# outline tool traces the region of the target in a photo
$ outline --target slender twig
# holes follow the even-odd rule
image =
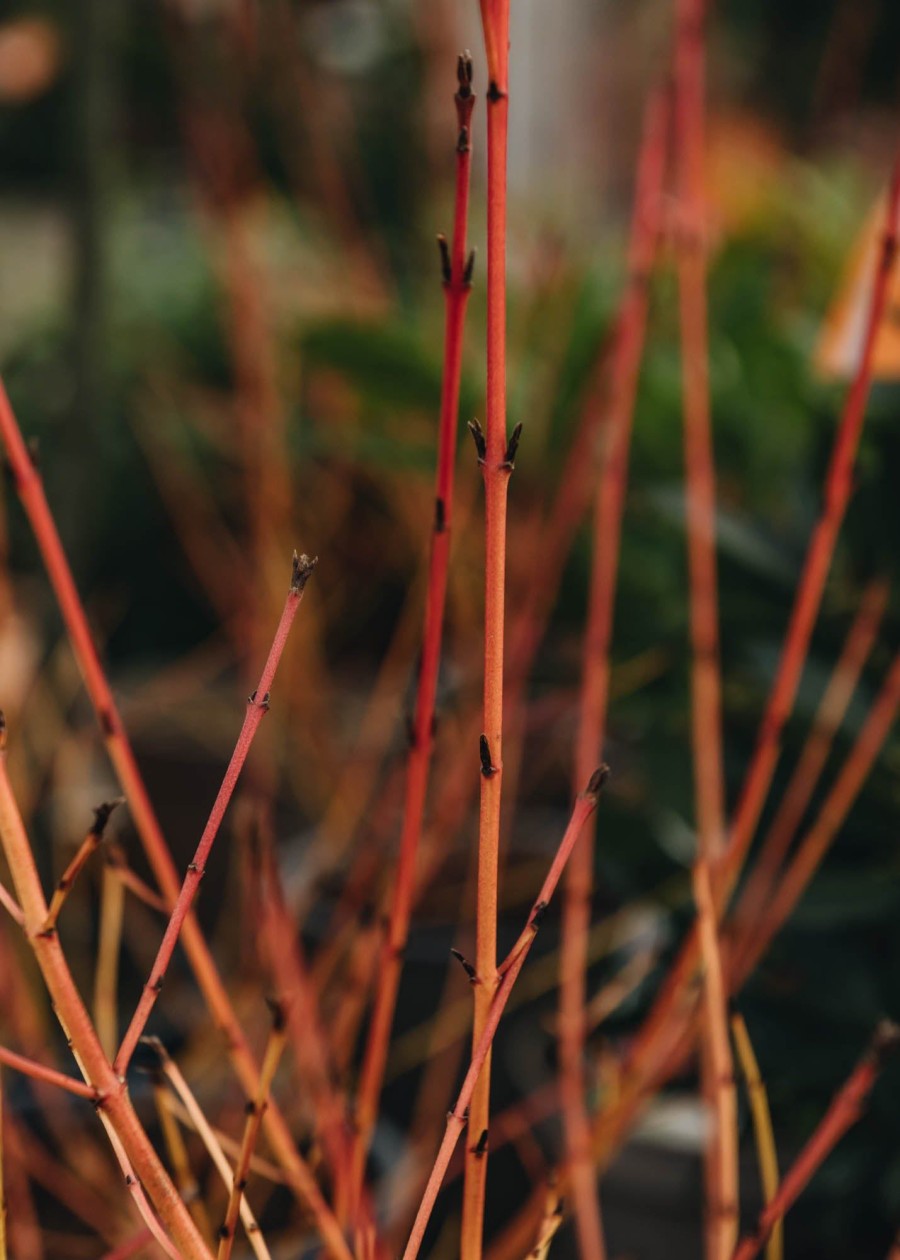
[[[136,1255],[152,1241],[153,1236],[149,1228],[145,1227],[117,1246],[103,1254],[101,1260],[129,1260]]]
[[[103,803],[94,810],[95,818],[82,843],[60,878],[51,899],[46,920],[42,930],[47,933],[55,930],[60,913],[80,872],[101,843],[108,820],[115,808],[125,801],[121,797],[112,801]]]
[[[169,911],[166,901],[161,897],[131,869],[124,851],[117,844],[110,844],[106,851],[106,866],[110,873],[124,888],[132,893],[137,899],[156,912],[168,915]]]
[[[378,977],[378,985],[364,1052],[355,1104],[357,1132],[354,1144],[351,1191],[353,1200],[357,1199],[376,1117],[409,928],[419,847],[434,739],[435,709],[449,566],[464,321],[471,284],[472,257],[466,252],[471,161],[471,121],[475,98],[472,88],[472,61],[467,53],[458,58],[456,174],[452,245],[440,237],[445,303],[444,355],[435,490],[435,511],[428,571],[422,652],[407,760],[403,818],[397,867]]]
[[[813,1133],[782,1180],[774,1197],[761,1211],[754,1233],[743,1239],[733,1252],[733,1260],[752,1260],[762,1248],[775,1224],[783,1217],[805,1188],[812,1177],[848,1129],[860,1119],[867,1098],[883,1066],[885,1057],[900,1045],[900,1028],[886,1021],[876,1031],[871,1045],[834,1099]]]
[[[528,1260],[547,1260],[548,1253],[552,1242],[563,1220],[563,1204],[554,1186],[551,1182],[547,1189],[546,1208],[537,1235],[535,1246],[529,1254]]]
[[[516,451],[507,444],[506,351],[506,267],[509,20],[510,0],[481,0],[481,17],[488,63],[487,124],[487,340],[486,432],[473,429],[483,474],[485,497],[485,578],[482,749],[476,907],[476,969],[481,982],[474,989],[473,1055],[485,1036],[496,988],[497,908],[503,753],[502,749],[507,495]],[[461,1260],[479,1260],[481,1253],[488,1154],[478,1144],[489,1123],[491,1055],[488,1039],[483,1072],[474,1078],[470,1120],[476,1139],[467,1149],[460,1251]]]
[[[875,344],[885,314],[889,283],[897,250],[900,213],[900,153],[891,172],[881,247],[875,272],[859,363],[842,413],[824,485],[823,507],[812,534],[803,566],[776,673],[759,730],[757,741],[730,829],[728,864],[732,875],[740,868],[753,836],[777,763],[781,733],[793,707],[839,532],[853,488],[853,468],[862,431],[871,384]]]
[[[102,871],[97,953],[94,981],[94,1017],[99,1038],[108,1057],[114,1058],[119,1038],[119,1012],[118,989],[119,967],[125,908],[125,885],[111,864],[107,863]]]
[[[142,995],[116,1057],[114,1066],[117,1073],[123,1077],[161,989],[169,963],[205,872],[208,858],[254,738],[269,705],[270,691],[284,647],[308,580],[317,561],[295,553],[292,579],[278,626],[257,688],[248,699],[244,720],[230,761],[193,858],[189,864],[185,878]]]
[[[116,1147],[121,1149],[151,1201],[173,1241],[187,1260],[208,1260],[209,1253],[131,1106],[124,1082],[119,1079],[106,1058],[68,968],[56,933],[44,934],[47,908],[31,849],[7,774],[5,749],[0,752],[0,840],[24,914],[24,930],[84,1079],[95,1090],[97,1110]]]
[[[163,1230],[146,1195],[127,1153],[109,1119],[101,1109],[98,1113],[101,1122],[106,1130],[126,1185],[140,1217],[145,1223],[148,1230],[170,1260],[181,1260],[181,1256]]]
[[[255,1097],[247,1105],[247,1112],[239,1154],[233,1175],[233,1181],[223,1223],[219,1231],[219,1243],[217,1260],[229,1260],[233,1246],[243,1193],[247,1184],[252,1156],[260,1132],[262,1117],[267,1106],[272,1082],[285,1046],[287,1035],[287,1024],[284,1011],[276,1003],[273,1008],[273,1023],[263,1056],[260,1072],[260,1083]]]
[[[99,1096],[95,1087],[17,1053],[4,1047],[0,1047],[0,1062],[31,1078],[56,1086],[76,1096],[89,1099],[95,1103]]]
[[[525,927],[505,959],[496,970],[496,978],[479,975],[477,988],[489,982],[493,995],[483,1029],[473,1051],[470,1064],[455,1103],[448,1116],[445,1134],[430,1174],[402,1260],[414,1260],[420,1249],[431,1214],[457,1142],[467,1123],[476,1140],[470,1144],[482,1159],[487,1152],[488,1132],[486,1125],[474,1136],[471,1103],[479,1076],[486,1064],[493,1039],[511,991],[528,955],[564,869],[586,821],[596,809],[602,789],[608,775],[608,767],[602,766],[592,777],[585,792],[576,799],[570,820],[541,888],[528,916]]]
[[[19,496],[33,530],[77,660],[106,742],[108,754],[127,798],[134,823],[169,910],[175,907],[182,884],[151,802],[105,673],[36,467],[29,454],[4,387],[0,379],[0,435]],[[258,1080],[258,1069],[211,952],[193,914],[187,914],[180,939],[216,1025],[220,1029],[236,1074],[248,1096],[252,1096]],[[329,1252],[338,1260],[351,1260],[351,1252],[307,1162],[298,1153],[288,1125],[274,1103],[266,1112],[265,1131],[293,1192],[310,1210]]]
[[[781,733],[793,706],[838,534],[851,493],[853,465],[860,438],[871,381],[874,345],[885,311],[888,284],[897,247],[898,216],[900,212],[900,156],[892,169],[881,252],[876,271],[860,360],[840,421],[825,484],[823,507],[812,536],[800,578],[776,674],[759,731],[757,742],[730,828],[721,875],[715,886],[718,913],[722,913],[725,897],[735,883],[750,844],[777,763]],[[659,1068],[661,1045],[665,1050],[671,1042],[670,1023],[699,960],[699,939],[696,928],[689,933],[642,1028],[632,1044],[626,1069],[638,1093]]]
[[[619,313],[609,375],[609,398],[606,419],[606,447],[594,514],[593,555],[587,623],[583,647],[582,682],[575,764],[575,783],[583,783],[603,751],[610,678],[610,658],[621,530],[627,482],[631,427],[648,312],[650,275],[657,244],[657,211],[665,165],[665,136],[668,111],[665,95],[654,92],[646,107],[629,247],[627,286]],[[590,1134],[585,1102],[584,1049],[586,1034],[586,972],[594,856],[593,823],[589,823],[567,870],[561,935],[559,1029],[560,1080],[567,1158],[571,1175],[572,1199],[582,1260],[601,1260],[605,1253],[596,1178],[590,1154]]]
[[[160,1041],[153,1037],[144,1037],[141,1042],[157,1055],[162,1072],[189,1114],[194,1126],[230,1195],[234,1185],[234,1177],[227,1159],[215,1134],[185,1078]],[[251,1247],[258,1260],[272,1260],[253,1213],[246,1199],[242,1197],[239,1206],[239,1213]]]
[[[261,828],[257,838],[259,869],[259,929],[261,949],[284,1007],[285,1033],[289,1040],[304,1093],[309,1096],[316,1123],[316,1130],[330,1165],[339,1202],[348,1192],[348,1135],[351,1120],[344,1099],[335,1085],[328,1040],[321,1023],[316,992],[311,980],[295,923],[286,904],[272,844]]]
[[[24,925],[24,915],[22,910],[8,890],[0,883],[0,903],[10,916],[20,927]]]
[[[212,1243],[212,1229],[200,1191],[199,1185],[191,1167],[188,1151],[171,1105],[173,1098],[166,1086],[163,1076],[159,1073],[154,1075],[153,1084],[154,1105],[175,1181],[183,1198],[201,1233],[208,1243]]]
[[[866,588],[839,659],[817,709],[809,736],[778,809],[767,832],[734,912],[734,935],[746,941],[752,934],[753,924],[764,916],[765,908],[780,869],[825,767],[833,742],[854,693],[863,667],[877,639],[878,632],[887,603],[888,583],[877,579]]]
[[[712,1087],[713,1123],[708,1148],[711,1152],[711,1200],[706,1203],[712,1256],[727,1260],[737,1242],[739,1189],[738,1178],[738,1137],[736,1095],[731,1048],[728,1032],[727,1002],[709,864],[703,856],[698,856],[693,869],[693,884],[702,952],[704,1007],[703,1034]]]
[[[767,906],[765,915],[735,952],[738,961],[731,979],[732,992],[737,991],[792,913],[847,816],[879,754],[900,710],[900,651],[895,657],[854,744],[821,807],[815,821],[798,845]]]
[[[778,1159],[767,1093],[744,1019],[738,1012],[731,1016],[731,1031],[745,1083],[752,1120],[764,1203],[768,1205],[776,1194],[779,1181]],[[783,1226],[780,1220],[773,1227],[766,1248],[766,1260],[783,1260]]]

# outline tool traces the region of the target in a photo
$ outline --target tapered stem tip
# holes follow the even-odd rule
[[[610,774],[610,767],[604,763],[594,771],[589,781],[584,794],[587,798],[592,799],[596,802],[605,786]]]
[[[310,557],[305,554],[299,554],[294,550],[292,571],[291,592],[301,593],[318,562],[318,557]]]

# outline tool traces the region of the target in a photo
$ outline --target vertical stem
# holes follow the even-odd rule
[[[6,1227],[7,1207],[6,1202],[5,1179],[3,1173],[3,1167],[5,1151],[4,1136],[4,1101],[2,1072],[0,1072],[0,1260],[7,1260],[7,1234]]]
[[[706,221],[703,165],[704,153],[705,0],[676,0],[676,174],[679,208],[677,263],[682,354],[687,531],[692,662],[692,739],[698,845],[712,867],[721,852],[724,836],[724,784],[722,763],[721,714],[715,539],[715,477],[712,447],[708,371],[708,330],[706,284]]]
[[[509,0],[482,0],[481,10],[490,81],[487,96],[487,375],[485,448],[482,462],[485,493],[485,572],[483,738],[476,909],[476,969],[480,982],[475,988],[473,1050],[481,1043],[497,987],[496,958],[498,861],[501,805],[506,517],[510,462],[507,458],[506,395],[506,262]],[[469,1131],[474,1140],[468,1143],[466,1152],[461,1247],[461,1260],[479,1260],[481,1255],[488,1152],[481,1137],[489,1128],[491,1053],[488,1045],[482,1070],[476,1081],[469,1110]]]
[[[423,643],[406,774],[403,816],[398,862],[378,976],[378,985],[365,1048],[356,1103],[356,1134],[351,1175],[351,1209],[355,1210],[378,1109],[410,921],[419,848],[433,746],[436,699],[448,579],[464,321],[471,284],[471,256],[467,257],[467,230],[471,161],[471,118],[475,98],[471,88],[472,64],[467,54],[458,59],[456,175],[453,237],[450,249],[440,237],[444,274],[445,312],[444,359],[435,490],[435,512],[428,572]]]
[[[714,1127],[710,1147],[714,1155],[708,1183],[711,1194],[706,1204],[711,1260],[728,1260],[737,1241],[738,1227],[738,1138],[736,1096],[731,1048],[728,1032],[727,998],[722,966],[718,928],[709,865],[701,855],[693,867],[693,884],[703,960],[703,977],[705,1058],[711,1075],[709,1097],[712,1107],[709,1119]]]
[[[610,656],[622,518],[626,493],[632,417],[646,326],[649,280],[658,238],[658,208],[665,166],[666,105],[663,95],[656,92],[647,104],[637,181],[628,258],[627,290],[620,309],[610,370],[608,411],[605,419],[606,447],[594,513],[593,560],[583,658],[582,683],[575,763],[575,783],[583,783],[602,753],[609,690]],[[592,819],[567,868],[561,939],[559,1029],[560,1085],[567,1157],[580,1253],[584,1260],[602,1260],[605,1251],[585,1098],[584,1066],[586,974],[594,852],[594,825]]]

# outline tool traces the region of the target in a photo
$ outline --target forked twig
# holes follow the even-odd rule
[[[457,1142],[467,1123],[471,1126],[470,1105],[477,1082],[489,1054],[492,1042],[511,991],[528,955],[564,868],[585,823],[596,808],[609,772],[603,765],[593,775],[584,793],[576,800],[569,823],[521,934],[496,972],[496,980],[489,985],[493,995],[484,1027],[474,1049],[469,1067],[453,1108],[448,1115],[445,1133],[425,1189],[402,1260],[413,1260],[418,1255],[427,1225]],[[481,1159],[487,1151],[488,1131],[484,1126],[469,1148]],[[490,978],[480,976],[481,987]]]

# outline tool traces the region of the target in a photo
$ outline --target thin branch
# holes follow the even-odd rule
[[[431,1214],[457,1142],[467,1122],[473,1134],[470,1104],[480,1075],[488,1058],[492,1042],[511,991],[528,955],[564,868],[585,823],[595,810],[609,770],[603,765],[592,777],[585,792],[576,800],[570,820],[544,882],[528,916],[524,929],[493,977],[479,976],[480,988],[489,980],[495,980],[490,985],[493,996],[482,1032],[475,1046],[469,1067],[453,1108],[448,1115],[445,1134],[430,1174],[402,1260],[413,1260],[418,1255]],[[480,1129],[471,1148],[480,1159],[487,1155],[488,1128]]]
[[[777,1191],[779,1180],[778,1158],[767,1093],[744,1019],[739,1013],[733,1013],[731,1020],[731,1030],[746,1087],[753,1125],[764,1202],[767,1206],[773,1199]],[[766,1260],[783,1260],[783,1226],[780,1220],[773,1227],[766,1248]]]
[[[171,1058],[158,1038],[144,1037],[141,1041],[158,1056],[161,1070],[190,1115],[192,1122],[230,1195],[235,1180],[227,1159],[218,1140],[181,1071]],[[260,1231],[254,1215],[246,1199],[241,1197],[239,1212],[251,1247],[258,1260],[271,1260],[270,1254]]]
[[[0,765],[0,839],[25,918],[25,932],[63,1028],[84,1078],[96,1094],[98,1113],[117,1152],[121,1150],[153,1205],[185,1260],[208,1260],[209,1253],[131,1106],[124,1083],[117,1077],[102,1049],[65,961],[57,934],[43,932],[48,912],[30,845],[7,774],[4,725]]]
[[[134,823],[169,910],[175,907],[182,884],[142,777],[105,673],[36,467],[29,454],[4,387],[0,379],[0,435],[19,496],[35,536],[95,713],[104,735],[108,754],[127,798]],[[221,1030],[236,1074],[248,1096],[252,1096],[258,1081],[258,1069],[211,952],[192,913],[184,921],[181,940],[216,1026]],[[352,1260],[350,1249],[309,1167],[296,1148],[291,1132],[278,1107],[271,1105],[264,1120],[267,1136],[296,1197],[310,1209],[328,1251],[338,1260]]]
[[[727,1260],[737,1242],[739,1192],[737,1107],[731,1047],[728,1034],[727,1003],[712,887],[708,863],[704,857],[698,856],[693,872],[693,882],[703,962],[704,1017],[703,1030],[714,1114],[711,1138],[708,1144],[711,1199],[706,1204],[712,1256]]]
[[[247,1114],[238,1158],[233,1175],[233,1182],[223,1223],[219,1231],[220,1240],[217,1260],[230,1260],[243,1193],[247,1183],[252,1156],[260,1131],[262,1117],[267,1106],[272,1082],[285,1046],[287,1035],[287,1025],[284,1011],[276,1005],[274,1009],[273,1025],[269,1035],[260,1070],[260,1084],[255,1098],[247,1104]]]
[[[289,632],[316,560],[294,554],[292,581],[278,626],[257,688],[248,699],[244,720],[230,761],[193,858],[189,864],[186,875],[142,995],[115,1059],[114,1067],[117,1074],[123,1077],[161,990],[169,963],[204,874],[209,855],[259,726],[269,707],[270,691]]]
[[[51,899],[46,920],[42,930],[47,934],[55,930],[60,913],[79,874],[101,843],[108,820],[116,807],[124,803],[125,798],[121,797],[109,802],[105,802],[95,809],[95,818],[82,843],[58,882]]]
[[[752,937],[754,924],[762,918],[778,874],[824,769],[836,734],[842,722],[857,685],[863,667],[876,641],[887,602],[889,586],[885,580],[874,580],[865,590],[841,654],[817,709],[811,731],[777,812],[765,837],[734,912],[734,932],[733,963],[743,943]]]
[[[583,647],[579,723],[575,756],[575,783],[583,783],[603,751],[611,669],[610,660],[621,531],[627,485],[631,428],[649,304],[649,282],[658,242],[658,209],[665,169],[665,142],[669,110],[665,93],[653,93],[646,106],[632,220],[626,288],[619,313],[609,374],[609,398],[605,419],[606,446],[594,511],[593,552],[587,623]],[[590,1154],[590,1132],[585,1100],[584,1051],[587,1030],[586,979],[594,857],[593,824],[589,824],[567,870],[561,934],[558,1041],[564,1129],[580,1255],[585,1260],[602,1260],[605,1252],[596,1177]]]
[[[783,1179],[776,1194],[760,1214],[755,1231],[741,1241],[733,1253],[733,1260],[752,1260],[761,1250],[775,1225],[791,1207],[821,1165],[849,1128],[860,1119],[867,1098],[883,1066],[886,1055],[900,1046],[900,1028],[886,1021],[877,1030],[870,1047],[834,1099],[817,1127]]]
[[[48,1066],[25,1057],[4,1047],[0,1047],[0,1062],[28,1077],[56,1086],[76,1096],[97,1102],[99,1096],[97,1090],[91,1085],[71,1077]]]
[[[392,897],[378,974],[378,985],[363,1056],[355,1105],[357,1127],[353,1156],[351,1197],[356,1202],[378,1109],[410,921],[416,871],[434,739],[435,713],[449,567],[464,322],[471,285],[471,259],[467,252],[468,211],[471,164],[471,121],[475,98],[472,88],[472,61],[467,53],[458,58],[458,87],[455,97],[457,128],[455,198],[452,246],[441,237],[445,302],[444,354],[435,491],[435,513],[428,570],[423,643],[407,762],[402,826],[397,867],[392,886]]]
[[[485,577],[482,748],[476,906],[476,968],[482,983],[474,988],[473,1056],[489,1024],[496,985],[498,875],[503,759],[504,615],[505,611],[507,496],[515,452],[508,444],[506,370],[506,271],[509,24],[510,0],[481,0],[481,15],[490,79],[487,97],[487,335],[486,432],[480,440],[474,430],[485,489]],[[460,1252],[461,1260],[481,1260],[488,1155],[475,1144],[467,1149]],[[471,1131],[477,1135],[487,1131],[489,1123],[491,1058],[488,1038],[483,1072],[473,1080],[474,1093],[471,1103]],[[488,767],[484,765],[484,745],[487,749]]]

